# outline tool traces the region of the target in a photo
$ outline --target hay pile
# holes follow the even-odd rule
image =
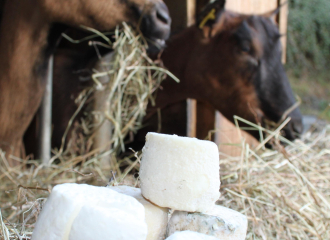
[[[221,156],[221,197],[218,203],[247,215],[249,222],[248,239],[330,239],[330,144],[330,125],[323,125],[306,133],[302,139],[283,147],[279,145],[277,150],[264,150],[254,151],[247,145],[242,144],[244,154],[238,158],[232,158]],[[48,169],[41,168],[36,161],[28,161],[15,168],[8,167],[3,153],[0,157],[0,204],[2,216],[2,224],[0,228],[0,239],[25,239],[29,239],[41,205],[44,200],[48,195],[54,185],[66,182],[88,183],[95,185],[106,185],[108,181],[108,172],[95,163],[86,161],[80,166],[71,165],[76,159],[72,159],[72,162],[61,163]],[[138,185],[138,180],[129,174],[123,183],[132,186]],[[279,131],[275,131],[272,138],[275,142],[280,138]],[[4,237],[8,230],[10,238]],[[30,168],[25,167],[25,163],[31,164]]]
[[[261,150],[257,151],[242,143],[242,156],[238,158],[220,157],[221,171],[221,191],[222,195],[219,201],[221,205],[237,210],[249,217],[249,231],[246,239],[330,239],[330,125],[322,125],[317,128],[312,129],[303,136],[301,140],[296,140],[293,144],[280,136],[281,127],[273,132],[268,131],[270,140],[274,142],[277,150],[262,150],[263,144],[259,146]],[[288,146],[284,147],[279,144],[279,140],[287,142]],[[266,131],[255,125],[256,129]]]

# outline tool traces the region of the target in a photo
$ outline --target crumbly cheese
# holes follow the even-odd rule
[[[175,211],[172,215],[167,228],[167,236],[171,235],[178,231],[190,230],[202,233],[224,240],[245,240],[247,231],[247,218],[240,213],[231,209],[216,205],[211,209],[203,213],[192,213],[180,211]]]
[[[183,231],[181,232],[177,232],[172,235],[165,240],[218,240],[217,238],[203,234],[197,232],[187,231]]]
[[[145,217],[148,228],[148,234],[146,240],[163,240],[165,236],[167,223],[168,223],[168,208],[163,208],[155,205],[148,201],[142,196],[140,188],[136,188],[127,186],[117,186],[115,187],[110,187],[110,189],[118,192],[124,194],[131,196],[135,198],[144,206],[145,210]]]
[[[175,135],[169,135],[153,133],[148,133],[146,137],[146,143],[143,149],[140,171],[140,175],[142,195],[149,200],[157,205],[183,211],[200,212],[210,209],[218,199],[220,195],[219,190],[220,186],[219,167],[219,154],[217,145],[213,142],[184,137],[179,137]]]
[[[108,236],[115,236],[110,239],[124,239],[131,240],[133,235],[135,239],[144,240],[147,235],[147,226],[145,222],[145,218],[144,207],[134,198],[117,192],[104,187],[98,187],[81,184],[62,184],[54,187],[37,220],[32,237],[33,240],[82,240],[87,238],[82,238],[82,233],[95,233],[95,238],[88,236],[88,240],[99,239],[97,234],[101,231]],[[120,238],[116,238],[116,232],[120,229],[126,229]],[[124,218],[128,219],[126,223]],[[132,232],[133,228],[135,232]]]

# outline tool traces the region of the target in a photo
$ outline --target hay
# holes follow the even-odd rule
[[[265,150],[261,148],[257,153],[242,142],[243,153],[241,157],[233,158],[226,156],[220,156],[221,172],[221,198],[217,203],[241,212],[247,216],[249,220],[248,239],[330,239],[330,163],[329,159],[330,149],[330,125],[322,125],[304,134],[303,138],[283,147],[277,144],[277,150]],[[40,168],[36,161],[27,161],[14,168],[9,168],[2,152],[0,159],[0,192],[2,220],[0,215],[0,239],[18,239],[31,236],[33,225],[44,199],[54,185],[66,182],[86,183],[96,185],[104,185],[108,183],[107,172],[96,163],[86,161],[80,166],[74,166],[70,162],[53,165],[50,169]],[[134,186],[138,183],[134,177],[130,176],[124,184]],[[276,143],[280,138],[279,131],[275,131],[272,140]],[[30,168],[25,167],[26,163],[31,164]],[[10,238],[5,237],[9,234]]]
[[[247,239],[330,239],[330,163],[329,159],[330,149],[330,125],[326,125],[308,132],[301,139],[291,143],[280,136],[280,128],[273,132],[268,131],[250,123],[255,129],[268,132],[275,146],[276,150],[262,150],[256,151],[252,149],[242,141],[242,156],[238,158],[231,158],[227,156],[220,156],[221,176],[221,191],[222,195],[219,201],[220,204],[241,212],[249,218],[249,227]],[[279,144],[280,139],[290,145],[284,147]],[[261,149],[265,141],[257,149]],[[246,121],[236,117],[237,120]]]
[[[154,96],[159,87],[161,82],[168,76],[177,81],[180,81],[162,66],[162,62],[158,60],[152,61],[148,56],[146,50],[148,46],[140,34],[136,34],[129,26],[124,23],[122,29],[117,28],[115,32],[111,34],[114,39],[113,43],[108,36],[90,28],[84,27],[85,29],[94,33],[93,37],[100,36],[105,42],[89,41],[90,45],[93,45],[98,53],[98,46],[114,49],[110,58],[102,60],[99,69],[95,69],[92,78],[95,84],[91,87],[84,89],[76,100],[78,108],[75,114],[70,122],[62,140],[62,145],[60,149],[55,151],[55,155],[51,161],[59,159],[63,162],[74,157],[87,154],[97,156],[96,162],[105,159],[109,162],[110,168],[118,173],[118,175],[123,175],[121,165],[132,165],[130,158],[134,155],[124,159],[118,159],[119,154],[125,151],[125,141],[128,136],[131,136],[139,130],[142,126],[142,120],[146,113],[147,104],[155,105]],[[107,130],[110,137],[101,146],[97,146],[97,131],[104,131],[101,127],[107,124],[111,126]],[[71,138],[67,145],[66,144],[66,137],[72,124],[74,127],[71,133]],[[80,119],[75,119],[77,114],[85,108],[84,117]],[[95,101],[102,102],[99,107],[95,109]],[[72,42],[81,42],[68,38],[70,37],[64,36]],[[91,36],[82,40],[94,40]],[[66,145],[67,151],[64,150]]]

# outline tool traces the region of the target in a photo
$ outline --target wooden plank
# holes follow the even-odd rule
[[[186,0],[187,2],[186,1],[187,7],[187,25],[188,27],[193,25],[195,23],[196,13],[196,0]]]
[[[242,150],[242,139],[246,143],[252,148],[258,147],[259,143],[253,136],[244,131],[238,131],[235,125],[224,117],[224,116],[219,113],[217,113],[215,126],[217,130],[215,137],[215,142],[219,147],[219,151],[223,154],[230,156],[235,157],[241,156]]]
[[[276,8],[278,4],[277,0],[266,0],[268,1],[262,0],[227,0],[226,5],[226,9],[241,13],[248,14],[261,14],[267,12]]]

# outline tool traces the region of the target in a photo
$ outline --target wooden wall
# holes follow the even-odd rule
[[[278,4],[278,0],[227,0],[226,5],[226,9],[231,10],[233,10],[241,13],[250,14],[261,14],[274,9],[277,8]]]

